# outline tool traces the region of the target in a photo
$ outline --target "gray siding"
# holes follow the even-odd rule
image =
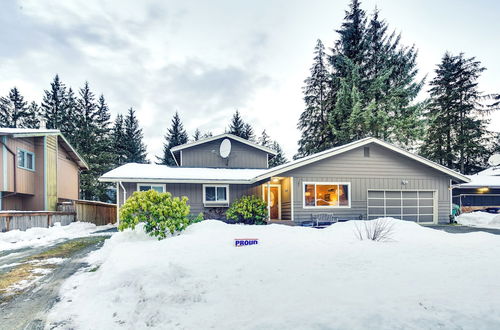
[[[370,144],[370,157],[364,157],[363,147],[289,171],[279,175],[285,177],[294,177],[294,221],[299,222],[311,219],[311,213],[332,213],[339,216],[366,218],[367,208],[367,189],[426,190],[437,190],[438,202],[438,222],[449,222],[450,203],[449,186],[450,177],[434,169],[421,164],[390,150],[374,144]],[[303,209],[303,182],[351,182],[351,208]],[[408,181],[407,185],[402,185],[402,180]]]
[[[185,196],[189,199],[188,203],[190,207],[191,214],[197,215],[201,212],[203,213],[213,208],[206,208],[203,204],[202,184],[182,183],[166,183],[166,191],[170,192],[175,197],[180,197]],[[259,186],[255,185],[243,185],[229,185],[229,203],[231,203],[242,196],[247,195],[256,195],[260,197]],[[128,199],[137,189],[137,183],[149,183],[147,182],[127,182],[123,184],[126,190]],[[120,187],[119,192],[120,193],[119,200],[119,206],[123,205],[123,191]],[[228,208],[221,207],[216,209],[223,210]]]
[[[182,150],[182,167],[200,167],[223,168],[267,168],[268,165],[267,160],[268,154],[263,151],[231,139],[231,153],[227,159],[220,157],[219,152],[220,143],[224,139],[220,139],[205,143]]]

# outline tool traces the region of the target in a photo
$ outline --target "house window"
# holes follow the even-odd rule
[[[18,167],[21,168],[33,171],[35,170],[35,157],[34,153],[27,151],[23,149],[17,149],[18,161]]]
[[[315,207],[319,208],[323,207],[328,208],[341,208],[343,207],[350,208],[350,183],[304,183],[304,208],[310,208]]]
[[[165,185],[163,184],[138,184],[137,187],[137,191],[144,191],[155,190],[161,193],[165,192]]]
[[[214,205],[227,206],[229,202],[229,189],[228,185],[203,185],[203,200],[204,204]]]

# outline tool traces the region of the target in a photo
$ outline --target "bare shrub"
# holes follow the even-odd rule
[[[393,230],[394,223],[387,219],[379,218],[374,220],[368,221],[364,221],[360,225],[357,221],[355,224],[355,235],[361,240],[369,240],[383,242],[392,240]]]

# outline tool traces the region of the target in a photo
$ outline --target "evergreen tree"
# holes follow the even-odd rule
[[[24,117],[21,124],[23,128],[40,128],[40,120],[39,122],[40,114],[41,110],[37,103],[33,101],[27,106],[25,119]]]
[[[50,90],[45,90],[42,105],[41,104],[43,115],[46,121],[47,128],[54,129],[60,129],[63,123],[71,121],[71,118],[67,118],[66,113],[66,88],[60,80],[59,76],[57,74],[51,84]]]
[[[303,88],[304,100],[306,107],[299,119],[298,128],[301,132],[301,138],[299,141],[299,150],[296,157],[300,158],[324,149],[326,147],[322,145],[328,142],[327,136],[329,129],[327,119],[327,98],[330,83],[325,51],[323,43],[318,39],[314,52],[314,61],[310,71],[311,75],[305,81],[305,87]]]
[[[238,110],[236,110],[236,111],[233,115],[230,125],[227,131],[227,133],[242,137],[245,135],[245,124]]]
[[[352,0],[341,27],[337,31],[339,38],[335,43],[329,58],[327,94],[322,107],[317,100],[320,99],[318,90],[325,91],[318,82],[324,76],[320,60],[321,56],[316,55],[310,78],[306,79],[304,91],[306,108],[299,120],[298,126],[303,135],[299,143],[299,152],[295,157],[302,157],[335,146],[344,144],[363,137],[372,136],[405,146],[410,146],[422,135],[422,125],[421,118],[422,104],[416,103],[415,99],[423,86],[423,81],[417,81],[416,57],[417,53],[414,47],[407,47],[400,45],[400,36],[387,33],[388,25],[379,18],[378,10],[368,19],[358,0]],[[326,112],[326,124],[321,124],[321,116],[317,114],[321,108]],[[322,46],[316,45],[315,54],[319,54]]]
[[[249,123],[245,123],[244,126],[243,133],[241,136],[241,137],[251,141],[253,141],[255,140],[255,136],[253,128]]]
[[[161,164],[171,166],[176,166],[177,164],[170,151],[170,149],[176,146],[184,144],[188,142],[188,136],[184,128],[179,115],[177,111],[173,118],[171,123],[171,127],[167,130],[167,134],[165,136],[165,141],[163,149],[163,157],[157,157],[158,163],[156,164]]]
[[[287,160],[281,147],[277,141],[273,141],[271,146],[270,147],[277,152],[276,156],[273,157],[269,162],[269,168],[284,164],[288,161]]]
[[[143,136],[142,129],[140,129],[139,124],[134,111],[133,108],[130,108],[124,121],[125,139],[125,162],[130,163],[148,163],[147,158],[146,147],[143,142]]]
[[[80,118],[80,113],[79,113],[77,100],[72,89],[70,87],[65,95],[62,107],[63,111],[60,111],[60,115],[61,114],[58,128],[65,137],[69,140],[71,144],[77,144],[77,135],[80,128],[77,126],[79,122]]]
[[[259,137],[258,142],[262,146],[271,148],[272,141],[271,141],[270,137],[267,133],[265,129],[262,132],[261,136]]]
[[[193,135],[193,141],[199,141],[202,137],[201,131],[197,128],[195,131],[195,133]]]
[[[124,120],[122,115],[118,114],[114,122],[113,127],[111,131],[112,137],[112,146],[114,153],[114,166],[120,166],[126,163],[127,157],[127,151],[126,153],[127,144],[125,135]]]
[[[0,101],[0,118],[2,121],[1,125],[4,127],[17,128],[24,127],[24,122],[29,119],[30,115],[28,112],[28,108],[27,103],[24,98],[16,87],[13,87],[10,91],[7,97],[2,97]]]
[[[0,127],[12,127],[12,121],[13,105],[11,101],[8,97],[0,97]]]
[[[477,81],[484,69],[479,61],[474,58],[466,58],[463,53],[456,56],[446,53],[437,68],[435,78],[431,81],[430,98],[425,114],[428,125],[424,142],[421,148],[422,155],[438,163],[466,174],[472,174],[485,167],[489,152],[487,145],[489,134],[486,128],[488,121],[482,116],[486,113],[479,103],[482,94],[478,91]]]

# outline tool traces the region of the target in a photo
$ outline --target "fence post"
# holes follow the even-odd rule
[[[47,228],[50,228],[51,224],[51,214],[49,214],[51,213],[47,214]]]
[[[8,216],[6,218],[6,231],[8,232],[10,229],[10,222],[11,218],[12,217]]]

